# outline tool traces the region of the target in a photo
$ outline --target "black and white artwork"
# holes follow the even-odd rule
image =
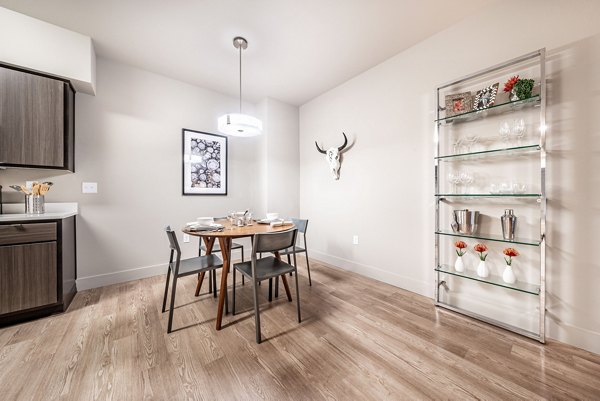
[[[495,83],[494,85],[491,85],[481,90],[477,91],[474,101],[474,110],[482,110],[490,107],[494,105],[496,97],[498,91],[499,83]]]
[[[227,195],[227,137],[219,135],[185,129],[183,129],[183,195]]]

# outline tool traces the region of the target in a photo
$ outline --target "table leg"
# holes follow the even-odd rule
[[[222,253],[223,258],[223,262],[221,284],[218,300],[218,307],[216,321],[216,330],[221,330],[222,319],[223,315],[223,311],[225,304],[227,292],[227,281],[229,269],[230,261],[230,249],[231,239],[229,238],[219,237],[219,242]]]
[[[201,240],[203,239],[205,243],[206,249],[206,255],[207,255],[211,254],[213,246],[215,241],[215,237],[203,237]],[[205,272],[203,272],[199,274],[195,295],[196,297],[199,296],[204,277],[205,277]]]
[[[285,291],[289,302],[292,302],[292,299],[290,290],[289,285],[287,281],[287,279],[285,275],[282,275],[281,277],[283,285],[284,285]],[[279,252],[275,252],[275,257],[280,260],[281,260],[281,256],[280,256]]]

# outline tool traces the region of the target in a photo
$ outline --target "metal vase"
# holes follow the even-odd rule
[[[503,237],[506,240],[515,240],[515,234],[517,219],[513,212],[513,209],[506,209],[504,215],[500,217],[501,221]]]
[[[25,195],[25,214],[45,214],[45,202],[44,195]]]

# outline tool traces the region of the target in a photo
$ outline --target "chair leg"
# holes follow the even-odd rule
[[[168,289],[171,273],[171,269],[169,265],[168,269],[166,282],[165,287],[164,296],[163,301],[162,310],[163,314],[165,312],[166,304],[168,293]]]
[[[208,278],[209,284],[209,294],[213,292],[213,284],[212,277],[214,273],[214,270],[210,270],[209,273],[209,280]]]
[[[232,299],[232,315],[235,315],[235,310],[236,292],[235,294],[236,286],[236,270],[237,270],[234,266],[233,271],[233,280]],[[242,277],[244,276],[242,273]]]
[[[241,250],[241,260],[243,264],[245,262],[244,257],[244,249],[242,245]],[[242,285],[245,285],[245,276],[246,275],[242,274]]]
[[[292,265],[291,264],[291,256],[288,252],[287,256],[287,260],[288,264]],[[291,272],[289,273],[290,277],[294,274]]]
[[[176,290],[177,277],[174,274],[172,285],[171,296],[169,314],[168,324],[168,328],[167,332],[171,334],[172,328],[173,315],[174,309],[174,305]]]
[[[256,341],[259,345],[261,342],[260,318],[259,312],[258,295],[258,293],[257,282],[253,276],[253,285],[254,301],[255,319],[256,337]]]
[[[279,294],[279,276],[275,277],[275,298],[278,298]]]
[[[310,270],[309,259],[307,250],[304,251],[306,257],[306,261],[308,274],[309,282],[309,286],[312,286],[312,283]]]
[[[212,287],[213,297],[216,298],[217,298],[217,292],[216,275],[216,270],[213,270],[212,273]]]
[[[296,291],[297,303],[298,323],[301,323],[301,317],[300,304],[300,300],[299,287],[297,270],[296,269],[295,273]]]
[[[271,302],[272,302],[272,296],[273,282],[271,277],[269,280],[268,297],[268,301]]]

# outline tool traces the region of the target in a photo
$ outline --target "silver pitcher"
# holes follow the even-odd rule
[[[479,220],[479,211],[471,211],[467,209],[463,209],[461,210],[454,210],[453,212],[451,226],[453,232],[458,233],[470,235],[476,234],[477,232]]]
[[[515,240],[515,234],[517,219],[513,212],[513,209],[505,209],[504,215],[500,217],[501,221],[503,236],[504,240]]]

